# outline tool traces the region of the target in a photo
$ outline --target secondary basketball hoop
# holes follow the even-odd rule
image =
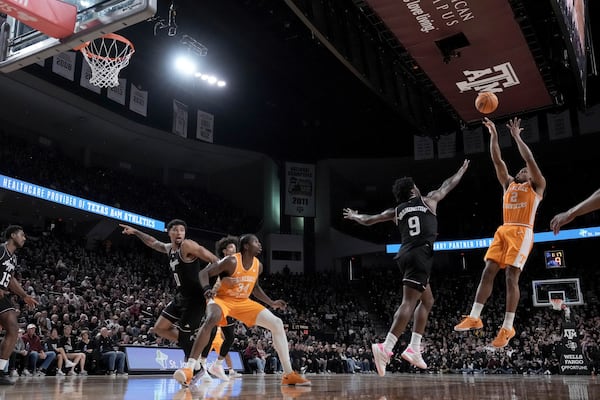
[[[550,298],[551,305],[553,309],[553,310],[560,311],[562,310],[562,305],[563,307],[564,302],[562,299],[558,298],[552,298],[551,300]]]
[[[132,55],[135,51],[133,44],[127,39],[122,36],[112,33],[110,33],[86,43],[75,49],[81,51],[91,70],[92,75],[89,81],[92,84],[99,87],[114,87],[119,85],[119,80],[118,76],[120,71],[127,66]]]

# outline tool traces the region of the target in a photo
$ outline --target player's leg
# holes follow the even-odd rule
[[[516,312],[520,298],[519,281],[521,269],[513,266],[508,266],[505,270],[506,286],[506,309],[503,324],[496,337],[492,342],[492,345],[497,348],[502,348],[507,345],[511,338],[515,336],[516,332],[513,326]]]
[[[179,331],[175,324],[181,317],[181,312],[178,307],[174,302],[170,302],[167,306],[162,312],[154,326],[154,331],[156,335],[169,340],[173,342],[178,342],[179,338]]]
[[[3,371],[8,363],[9,359],[17,341],[18,325],[15,311],[9,298],[2,297],[0,300],[0,325],[5,328],[6,333],[4,338],[0,345],[0,371]],[[0,375],[0,385],[11,385],[15,383],[11,381],[7,377]]]
[[[413,330],[410,343],[406,350],[402,353],[401,357],[417,367],[423,369],[427,369],[427,365],[424,361],[421,354],[421,342],[426,326],[429,314],[434,304],[434,298],[429,284],[428,284],[422,294],[419,303],[414,312]]]
[[[223,335],[223,342],[220,349],[219,354],[220,356],[225,358],[229,371],[229,377],[237,377],[242,376],[234,368],[229,352],[234,342],[235,336],[235,323],[231,323],[227,325],[220,328]],[[229,318],[227,322],[230,322]]]
[[[255,324],[271,331],[273,341],[273,345],[277,352],[283,368],[284,374],[282,380],[282,384],[287,385],[310,385],[310,382],[295,372],[293,370],[290,359],[288,343],[282,320],[276,316],[269,310],[263,307],[256,317]],[[245,321],[241,319],[243,323]]]

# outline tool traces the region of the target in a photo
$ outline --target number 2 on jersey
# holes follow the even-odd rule
[[[411,216],[407,221],[409,229],[409,232],[410,236],[414,236],[419,235],[421,231],[420,224],[420,220],[418,216]]]

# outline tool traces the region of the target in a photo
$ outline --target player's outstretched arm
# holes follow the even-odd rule
[[[498,135],[495,124],[489,118],[485,117],[484,120],[484,125],[488,130],[490,134],[490,153],[491,157],[496,173],[497,178],[500,183],[505,190],[513,179],[513,177],[509,175],[507,167],[501,156],[501,153],[498,139]]]
[[[550,223],[550,228],[553,230],[554,234],[558,234],[562,226],[567,224],[572,221],[577,217],[599,209],[600,209],[600,189],[598,189],[590,196],[570,209],[564,212],[558,214],[553,217]]]
[[[393,221],[395,217],[395,210],[392,208],[386,210],[378,214],[371,215],[365,214],[359,214],[357,210],[353,210],[349,208],[343,208],[343,215],[345,219],[353,220],[363,225],[372,225],[377,223],[389,221]]]
[[[433,201],[437,204],[441,200],[453,189],[457,186],[460,181],[468,168],[471,160],[466,159],[461,166],[457,172],[450,177],[446,179],[438,189],[430,192],[426,197],[431,201]]]
[[[525,162],[535,190],[539,195],[543,195],[546,185],[546,181],[530,149],[521,137],[521,132],[524,130],[520,126],[521,119],[517,118],[513,118],[508,122],[507,126],[516,144],[521,156]]]
[[[151,248],[155,250],[164,253],[168,253],[164,243],[159,241],[152,236],[138,230],[128,225],[122,224],[118,225],[123,228],[122,233],[128,235],[134,235],[138,237],[144,244]]]
[[[193,240],[186,239],[182,243],[181,248],[182,253],[187,255],[191,255],[195,257],[199,258],[207,262],[215,263],[219,261],[218,257],[211,252],[210,251]]]

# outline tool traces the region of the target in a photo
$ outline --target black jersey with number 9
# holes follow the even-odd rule
[[[432,244],[436,241],[438,225],[437,217],[425,203],[420,195],[419,197],[414,197],[396,207],[395,212],[395,221],[399,229],[401,236],[402,244],[397,257],[412,248],[420,246],[427,243]]]

